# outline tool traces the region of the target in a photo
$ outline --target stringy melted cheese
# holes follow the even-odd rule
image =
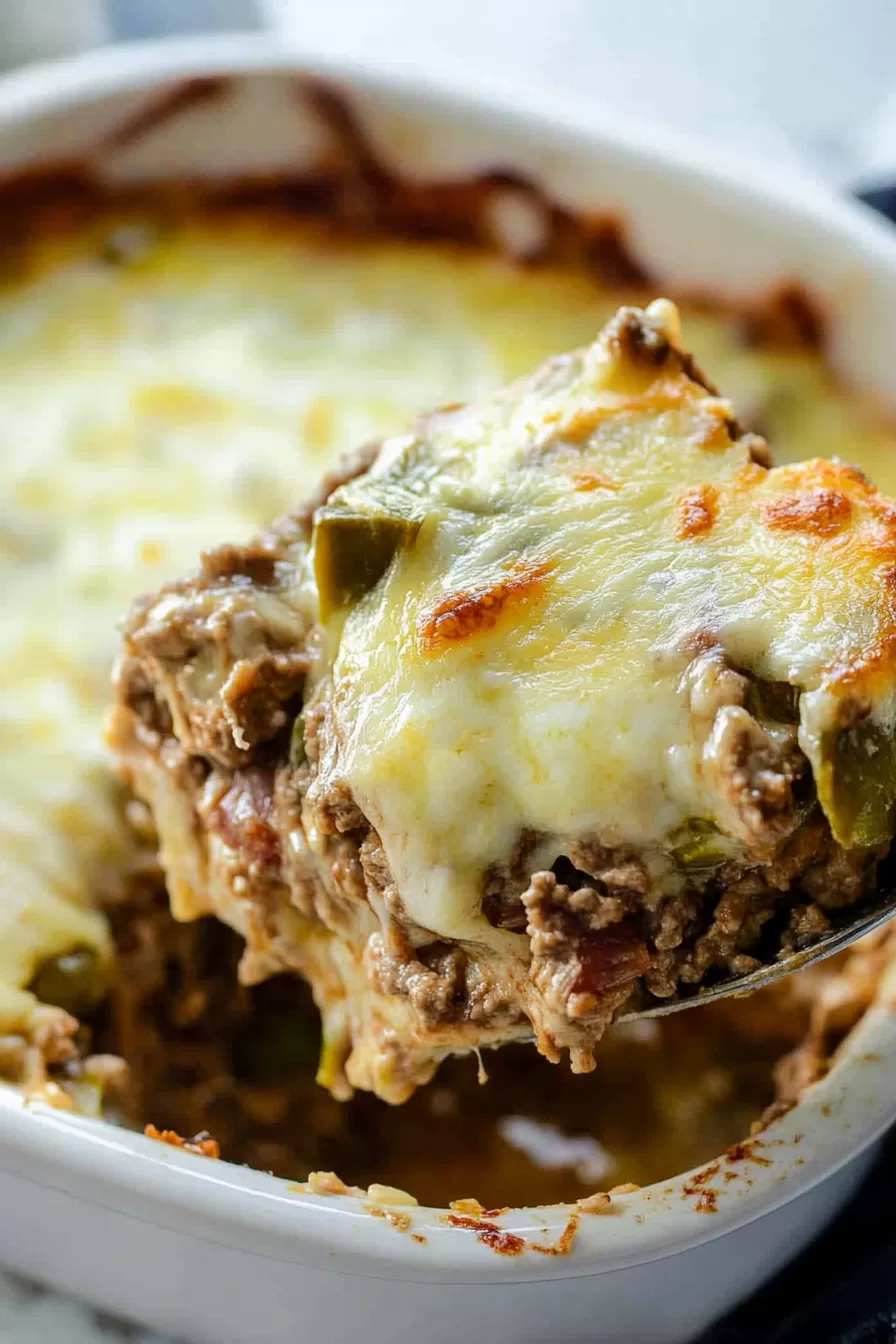
[[[118,620],[134,596],[190,568],[203,546],[246,538],[309,490],[339,451],[402,428],[421,407],[479,396],[528,370],[554,351],[588,342],[620,300],[575,272],[523,270],[497,259],[434,245],[333,240],[309,224],[219,214],[166,224],[117,217],[114,211],[94,224],[62,235],[29,230],[31,250],[0,290],[0,562],[4,586],[0,631],[0,1031],[19,1025],[34,1001],[24,990],[41,959],[79,944],[109,947],[104,920],[91,908],[97,889],[127,854],[119,798],[100,739]],[[832,385],[818,357],[744,348],[736,320],[698,315],[689,324],[698,354],[735,399],[745,419],[761,416],[780,454],[794,458],[836,452],[896,481],[896,440]],[[475,834],[481,816],[468,805],[486,786],[475,751],[459,761],[455,741],[424,760],[425,779],[449,768],[457,796],[441,795],[448,830],[455,811]],[[533,736],[578,731],[575,697]],[[551,757],[538,766],[553,780],[543,793],[556,809],[564,787]],[[106,239],[129,230],[124,264],[109,264]],[[494,716],[480,705],[483,732],[494,732]],[[494,696],[510,696],[505,677],[495,679]],[[506,760],[516,762],[522,743],[509,741]],[[552,662],[559,685],[564,675],[556,650]]]
[[[382,839],[410,920],[437,935],[511,945],[520,940],[491,928],[480,909],[486,870],[504,864],[525,831],[544,837],[540,862],[551,863],[578,836],[661,855],[677,828],[698,817],[726,829],[724,801],[714,789],[707,754],[713,752],[690,709],[685,670],[701,650],[718,645],[731,664],[769,681],[788,682],[802,691],[803,745],[810,755],[828,726],[836,727],[838,702],[862,683],[883,729],[893,725],[896,509],[851,468],[819,461],[767,471],[751,459],[748,439],[731,439],[732,407],[686,375],[674,355],[661,366],[629,347],[616,321],[590,349],[551,361],[538,374],[480,404],[426,417],[417,435],[393,442],[369,476],[344,487],[330,502],[337,509],[369,503],[423,520],[377,587],[346,616],[333,672],[339,770]],[[677,340],[677,313],[662,300],[649,308],[645,328]],[[858,664],[875,649],[881,654],[869,672]]]

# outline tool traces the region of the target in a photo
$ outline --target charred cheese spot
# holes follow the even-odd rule
[[[772,530],[795,532],[823,538],[831,536],[841,531],[849,522],[852,511],[852,504],[845,494],[830,488],[814,488],[801,495],[788,495],[780,497],[763,505],[761,516],[766,526]]]
[[[420,643],[426,653],[438,653],[447,646],[494,630],[515,611],[540,597],[553,567],[549,561],[538,564],[518,564],[508,576],[475,591],[454,593],[440,602],[431,613],[424,615],[419,632]]]
[[[714,406],[710,405],[706,407],[703,413],[696,418],[695,426],[691,434],[692,441],[707,452],[724,451],[737,436],[737,427],[731,416],[731,408],[727,403],[720,401]]]
[[[585,404],[564,418],[553,416],[546,423],[558,422],[557,437],[565,443],[583,444],[603,427],[626,415],[636,417],[664,411],[675,412],[687,407],[688,397],[680,383],[664,377],[645,384],[643,391],[629,391],[606,397],[594,405]],[[693,436],[695,442],[702,437],[702,432]]]
[[[878,524],[880,553],[882,560],[891,556],[896,557],[896,502],[877,495],[868,497],[869,510]],[[887,574],[892,575],[893,570],[889,569]]]
[[[887,623],[890,628],[876,639],[847,656],[836,659],[825,669],[828,679],[837,684],[839,690],[859,698],[872,698],[883,693],[889,682],[893,662],[896,657],[896,622],[889,600],[886,605],[888,609]],[[892,570],[886,570],[883,575],[883,586],[891,589],[893,578]],[[869,705],[863,705],[866,711]]]
[[[595,468],[589,470],[574,473],[572,479],[576,490],[585,493],[599,489],[618,490],[619,482],[614,481],[604,473]]]
[[[847,463],[838,462],[834,465],[822,464],[824,471],[835,471],[840,480],[846,484],[859,496],[874,501],[875,508],[880,507],[891,513],[896,507],[894,501],[878,494],[877,489],[866,473],[855,466]]]
[[[606,405],[580,407],[564,419],[560,411],[549,412],[543,419],[544,424],[559,424],[558,437],[563,442],[571,444],[582,444],[609,418],[613,411]]]
[[[712,485],[704,484],[688,488],[680,495],[676,505],[675,527],[678,538],[682,540],[693,539],[706,533],[712,528],[718,512],[718,490]]]
[[[768,468],[752,460],[735,474],[728,488],[728,493],[737,496],[745,494],[752,491],[765,482]]]

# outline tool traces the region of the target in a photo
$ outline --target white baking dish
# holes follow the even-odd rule
[[[281,1344],[298,1339],[439,1342],[475,1336],[515,1344],[551,1340],[654,1344],[685,1340],[761,1282],[808,1240],[856,1186],[896,1108],[896,971],[826,1078],[752,1146],[697,1173],[615,1200],[610,1215],[581,1215],[571,1246],[562,1254],[542,1254],[531,1245],[557,1248],[573,1209],[516,1210],[497,1221],[527,1241],[522,1254],[502,1256],[468,1229],[448,1226],[437,1210],[413,1210],[406,1228],[347,1197],[314,1197],[265,1175],[182,1153],[97,1123],[23,1104],[15,1092],[0,1089],[0,1259],[25,1273],[168,1332],[213,1344]],[[802,183],[753,180],[659,133],[598,121],[591,112],[525,91],[433,88],[344,69],[329,69],[384,157],[407,174],[460,175],[496,167],[524,172],[565,203],[620,212],[638,253],[675,288],[706,288],[733,296],[754,295],[780,279],[801,278],[830,312],[833,356],[846,376],[887,398],[896,343],[896,236],[861,210]],[[87,151],[111,175],[231,174],[299,168],[319,150],[321,130],[298,110],[293,79],[303,63],[266,39],[239,37],[108,51],[10,78],[0,88],[0,171]],[[184,76],[237,75],[223,100],[194,102],[136,139],[109,135]]]

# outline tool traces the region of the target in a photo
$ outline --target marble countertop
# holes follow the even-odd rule
[[[0,1339],[5,1344],[174,1344],[157,1336],[113,1320],[74,1301],[31,1284],[0,1270]]]

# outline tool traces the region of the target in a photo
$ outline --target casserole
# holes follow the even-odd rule
[[[162,1329],[201,1340],[292,1339],[301,1320],[327,1338],[449,1338],[472,1329],[509,1338],[685,1340],[794,1252],[856,1185],[893,1110],[892,982],[883,980],[877,1003],[850,1039],[832,1072],[766,1134],[694,1174],[616,1200],[612,1217],[587,1217],[565,1208],[507,1213],[495,1227],[453,1225],[436,1211],[412,1211],[390,1220],[351,1199],[319,1197],[83,1120],[24,1107],[18,1094],[4,1091],[0,1162],[6,1210],[0,1248],[8,1264]],[[795,200],[783,184],[751,184],[658,138],[648,144],[623,127],[598,128],[571,108],[520,109],[506,93],[427,92],[347,71],[333,71],[375,139],[408,171],[451,174],[512,162],[548,184],[559,198],[596,200],[628,218],[636,246],[676,288],[710,287],[742,298],[795,273],[819,296],[831,315],[833,356],[848,379],[886,397],[896,293],[896,246],[885,230],[858,211],[806,190]],[[302,144],[281,76],[300,65],[272,43],[242,39],[105,53],[42,74],[15,76],[0,93],[1,151],[6,168],[94,148],[109,125],[139,114],[147,99],[182,78],[240,73],[240,97],[208,114],[169,120],[158,136],[135,148],[126,170],[150,175],[227,174],[292,167]]]

